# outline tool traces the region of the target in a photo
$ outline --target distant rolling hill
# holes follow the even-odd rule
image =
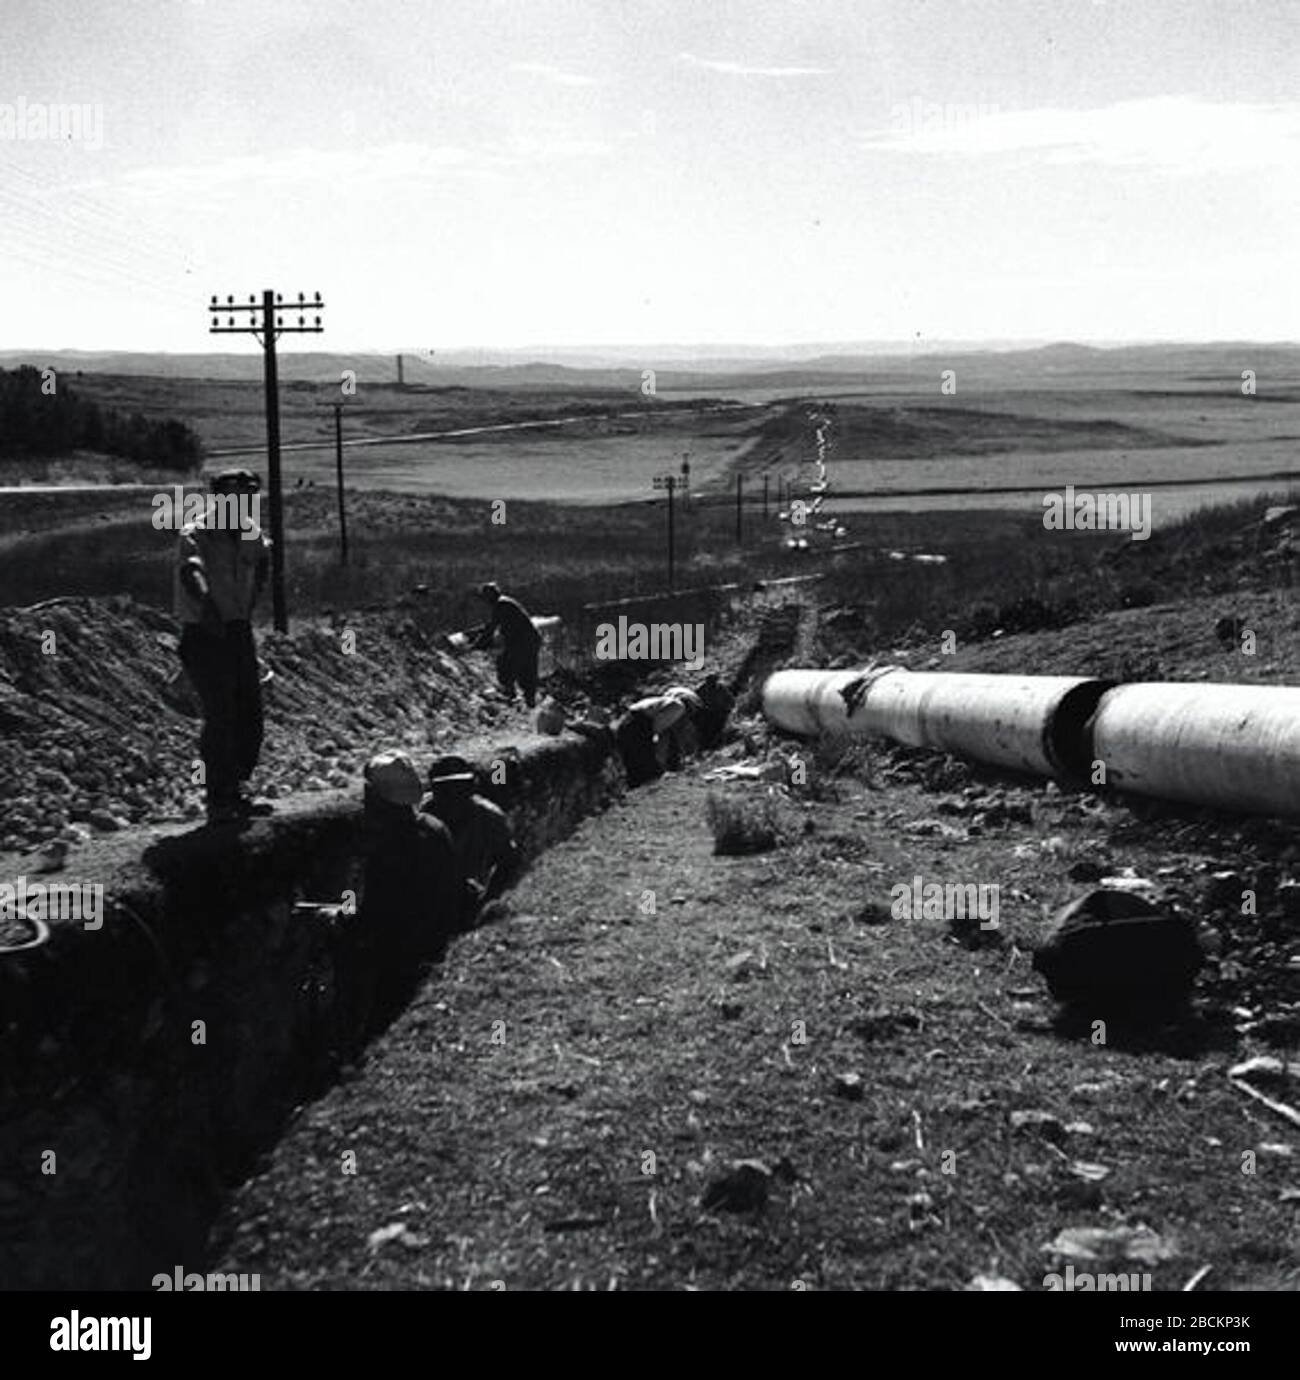
[[[654,369],[659,390],[799,389],[871,381],[932,379],[945,367],[959,368],[982,386],[1044,386],[1067,381],[1113,387],[1155,386],[1157,381],[1239,382],[1243,369],[1255,370],[1261,392],[1300,384],[1300,344],[1215,342],[1098,346],[1068,342],[999,346],[955,342],[910,350],[897,346],[809,347],[786,352],[724,347],[725,353],[691,353],[682,346],[622,347],[607,349],[538,351],[538,358],[510,351],[404,352],[405,382],[417,387],[639,389],[643,369]],[[251,346],[241,353],[194,353],[20,350],[0,352],[0,368],[29,364],[70,372],[223,380],[260,379],[263,356]],[[397,383],[396,354],[288,351],[279,355],[279,373],[285,381],[335,382],[350,369],[361,383]]]

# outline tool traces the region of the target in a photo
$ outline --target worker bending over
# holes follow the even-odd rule
[[[503,594],[495,583],[488,582],[481,587],[480,594],[489,604],[492,616],[471,645],[476,649],[486,648],[499,633],[503,646],[496,662],[498,681],[508,700],[513,702],[516,685],[522,690],[525,703],[531,709],[535,705],[541,637],[526,609],[516,600]]]

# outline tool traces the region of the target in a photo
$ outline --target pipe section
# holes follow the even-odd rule
[[[1155,797],[1248,812],[1300,815],[1300,688],[1191,683],[1141,683],[1118,685],[1084,677],[927,673],[884,667],[861,671],[779,671],[770,676],[763,689],[763,713],[774,725],[801,736],[881,736],[906,745],[938,749],[998,767],[1098,784]]]
[[[1104,765],[1106,785],[1151,796],[1252,812],[1300,815],[1300,688],[1194,683],[1135,683],[1118,686],[1105,694],[1091,722],[1090,756]]]
[[[1032,677],[912,672],[891,666],[856,672],[779,671],[767,679],[763,694],[764,711],[769,720],[790,732],[808,736],[882,736],[910,746],[935,748],[996,766],[1045,775],[1075,776],[1084,764],[1079,752],[1080,731],[1107,685],[1085,677]]]

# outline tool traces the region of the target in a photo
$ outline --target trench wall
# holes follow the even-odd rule
[[[89,932],[77,921],[52,922],[49,942],[33,951],[0,955],[0,1289],[147,1289],[156,1273],[201,1269],[208,1227],[227,1189],[250,1171],[296,1105],[324,1090],[336,1075],[342,1050],[356,1047],[349,965],[336,928],[293,909],[295,901],[337,899],[348,887],[359,891],[363,867],[360,799],[334,796],[295,800],[237,837],[206,832],[118,840],[73,856],[63,874],[38,880],[82,880],[104,885],[103,928]],[[622,772],[605,741],[566,735],[476,755],[480,768],[503,762],[505,780],[486,788],[508,811],[525,855],[533,857],[622,792]]]

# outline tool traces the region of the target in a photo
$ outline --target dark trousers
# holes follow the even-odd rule
[[[629,786],[638,786],[655,778],[661,774],[662,769],[656,757],[654,732],[649,717],[640,711],[627,714],[615,727],[615,739],[624,767]]]
[[[251,624],[243,621],[226,623],[223,637],[200,625],[185,625],[180,642],[180,658],[202,704],[204,721],[199,750],[205,766],[208,803],[225,804],[237,799],[240,784],[247,780],[255,769],[263,740],[264,725],[259,672]]]
[[[534,706],[538,681],[538,668],[540,644],[525,644],[521,646],[507,646],[498,657],[496,665],[499,684],[508,697],[513,698],[517,684],[522,691],[526,705],[530,708]]]

